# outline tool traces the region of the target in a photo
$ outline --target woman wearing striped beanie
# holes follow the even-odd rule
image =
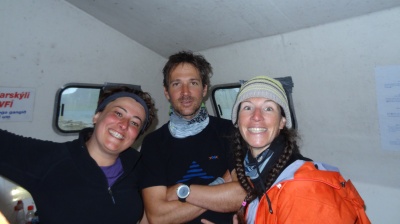
[[[293,128],[287,96],[282,85],[278,80],[265,76],[257,76],[244,83],[240,89],[232,111],[232,121],[235,126],[234,147],[236,170],[239,181],[247,194],[237,215],[239,223],[370,223],[364,211],[364,202],[350,181],[346,182],[335,167],[322,163],[314,162],[300,154],[297,142],[297,133]],[[349,198],[343,199],[343,195]]]

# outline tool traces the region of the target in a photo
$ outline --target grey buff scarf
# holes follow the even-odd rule
[[[195,135],[199,133],[208,125],[209,121],[209,119],[207,111],[205,106],[204,103],[201,106],[199,111],[192,119],[188,120],[180,116],[174,111],[172,107],[170,109],[170,117],[169,130],[172,136],[176,138],[186,138],[186,137]]]
[[[253,158],[249,149],[246,155],[244,162],[245,172],[246,176],[250,177],[250,179],[254,181],[255,180],[259,178],[259,172],[263,171],[271,156],[272,156],[273,152],[272,150],[267,149],[255,158]],[[258,173],[257,171],[258,168]]]
[[[264,151],[259,155],[255,159],[251,154],[249,149],[246,155],[244,163],[245,171],[246,176],[250,177],[256,189],[261,192],[265,192],[267,190],[264,183],[267,177],[269,171],[275,164],[284,151],[284,139],[282,135],[278,135],[272,142],[269,148]]]

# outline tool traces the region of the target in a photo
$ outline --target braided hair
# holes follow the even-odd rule
[[[235,167],[237,174],[238,180],[247,193],[241,207],[237,213],[239,223],[246,223],[245,216],[246,209],[250,202],[257,198],[261,198],[264,192],[259,189],[255,189],[245,174],[244,161],[248,146],[247,144],[241,135],[237,127],[234,132],[233,147],[234,151]],[[268,172],[264,181],[265,188],[269,189],[284,169],[288,164],[287,164],[293,154],[299,153],[299,148],[297,144],[297,140],[298,138],[296,129],[289,129],[285,127],[280,131],[280,135],[284,137],[284,144],[285,146],[281,155],[273,166]],[[272,213],[272,208],[270,208],[270,212]]]

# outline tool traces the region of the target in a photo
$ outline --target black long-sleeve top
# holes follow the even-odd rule
[[[73,141],[61,143],[40,140],[16,135],[0,129],[0,175],[12,180],[30,192],[34,200],[40,215],[40,222],[46,224],[72,224],[88,223],[105,224],[116,223],[121,224],[136,223],[140,218],[143,212],[143,204],[138,188],[138,175],[141,166],[139,162],[140,153],[131,147],[120,154],[124,172],[109,189],[105,174],[89,154],[84,141],[92,129],[85,129],[80,134],[79,138]]]

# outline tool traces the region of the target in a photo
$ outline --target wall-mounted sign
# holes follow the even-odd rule
[[[28,121],[32,121],[33,115],[33,110],[35,94],[35,89],[31,88],[16,88],[0,87],[0,122],[5,122]]]
[[[379,119],[380,129],[380,133],[382,149],[389,150],[400,151],[400,65],[395,66],[377,67],[375,70],[376,86],[377,94]]]

